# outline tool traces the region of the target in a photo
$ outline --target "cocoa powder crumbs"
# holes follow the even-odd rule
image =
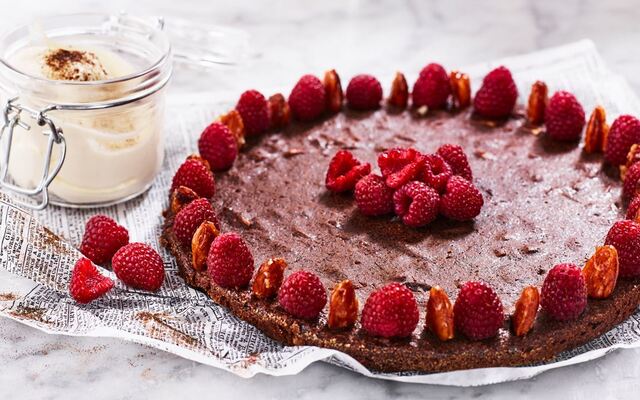
[[[45,310],[44,309],[20,306],[14,311],[9,312],[11,315],[20,319],[26,319],[40,322],[48,324],[51,322],[44,317]]]
[[[176,343],[184,345],[191,348],[198,347],[199,343],[197,339],[183,332],[167,323],[165,319],[169,317],[165,314],[153,313],[144,311],[136,313],[136,318],[141,321],[151,336],[160,339],[169,337],[171,339]]]
[[[90,81],[96,79],[90,72],[81,70],[78,66],[87,65],[94,67],[99,68],[101,73],[106,76],[107,74],[102,65],[97,64],[95,60],[97,60],[95,54],[84,51],[59,48],[44,55],[44,61],[47,66],[64,80],[83,81]]]
[[[0,301],[13,301],[19,298],[19,297],[17,294],[9,292],[10,293],[0,293]]]
[[[87,57],[87,53],[83,51],[62,49],[62,48],[54,51],[46,55],[45,60],[48,66],[57,71],[63,70],[65,66],[71,63],[85,63],[96,66],[95,64],[91,59]]]

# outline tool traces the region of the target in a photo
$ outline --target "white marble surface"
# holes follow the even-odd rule
[[[198,92],[203,96],[219,96],[223,93],[240,93],[243,89],[280,87],[286,92],[302,73],[319,73],[332,66],[346,76],[361,72],[371,72],[387,83],[396,69],[403,69],[412,81],[421,66],[434,59],[452,67],[534,50],[585,38],[593,40],[612,69],[628,78],[636,91],[640,92],[640,55],[638,51],[640,7],[633,1],[468,1],[316,1],[228,2],[208,0],[125,0],[95,1],[51,0],[45,2],[0,0],[0,27],[61,11],[127,11],[148,15],[178,16],[200,22],[226,24],[247,30],[251,34],[253,51],[244,67],[233,70],[205,72],[178,70],[171,91],[176,94]],[[127,399],[191,397],[210,398],[347,398],[353,399],[394,398],[545,398],[635,398],[640,390],[640,350],[618,351],[596,361],[548,372],[532,380],[467,389],[403,384],[370,379],[319,362],[296,376],[278,378],[259,376],[248,380],[145,347],[110,339],[80,338],[47,335],[5,319],[0,319],[0,399],[36,399],[75,398],[88,393],[92,399]]]

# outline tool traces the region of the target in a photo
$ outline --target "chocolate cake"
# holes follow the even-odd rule
[[[266,335],[288,345],[307,345],[331,348],[347,353],[372,370],[433,372],[473,368],[524,365],[549,360],[562,351],[576,347],[603,334],[632,314],[640,302],[640,285],[637,281],[620,279],[612,296],[603,300],[589,299],[587,308],[576,321],[558,322],[539,312],[533,330],[521,337],[512,334],[508,318],[522,289],[530,284],[540,288],[548,270],[557,263],[568,262],[583,265],[602,241],[613,222],[622,217],[619,182],[615,174],[604,169],[600,155],[586,155],[578,143],[560,143],[525,127],[524,118],[517,113],[505,121],[488,123],[473,116],[469,109],[460,112],[430,111],[427,116],[417,116],[415,112],[380,110],[371,112],[345,111],[315,124],[292,123],[285,130],[251,139],[230,170],[216,175],[217,192],[212,201],[223,232],[236,232],[244,238],[258,264],[272,257],[283,257],[289,265],[286,273],[300,269],[314,272],[328,289],[344,279],[352,280],[361,305],[371,292],[391,282],[402,282],[414,292],[421,314],[420,322],[410,339],[386,339],[370,336],[357,324],[352,330],[330,330],[326,325],[326,308],[318,320],[304,321],[286,314],[276,300],[258,300],[248,289],[225,289],[212,282],[207,271],[193,270],[190,248],[179,243],[172,229],[174,214],[167,210],[162,241],[176,258],[186,283],[201,290],[238,317],[260,328]],[[474,221],[458,222],[440,218],[422,229],[409,228],[393,217],[370,218],[360,214],[351,195],[330,193],[323,184],[330,159],[339,149],[350,149],[357,158],[375,165],[377,152],[394,147],[409,147],[432,153],[443,143],[456,143],[465,149],[474,173],[474,182],[484,197],[484,207]],[[453,340],[443,341],[424,328],[426,302],[431,285],[439,285],[453,297],[462,283],[470,280],[488,282],[504,304],[505,321],[496,338],[473,342],[458,334]]]

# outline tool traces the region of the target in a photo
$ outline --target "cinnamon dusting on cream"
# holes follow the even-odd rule
[[[47,51],[44,55],[42,69],[43,73],[47,78],[55,80],[80,81],[94,81],[106,79],[108,75],[104,67],[94,52],[84,51],[70,49],[58,48]]]

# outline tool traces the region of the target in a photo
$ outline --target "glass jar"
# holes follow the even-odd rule
[[[0,187],[19,195],[19,203],[35,209],[42,209],[49,203],[75,207],[103,206],[124,201],[140,194],[149,188],[163,161],[164,151],[163,129],[166,88],[172,74],[172,50],[161,20],[152,20],[125,15],[77,14],[47,18],[34,25],[20,26],[0,37],[0,100],[5,104],[3,129],[0,135]],[[42,74],[42,50],[69,47],[96,54],[118,73],[100,80],[86,81],[50,79]]]

